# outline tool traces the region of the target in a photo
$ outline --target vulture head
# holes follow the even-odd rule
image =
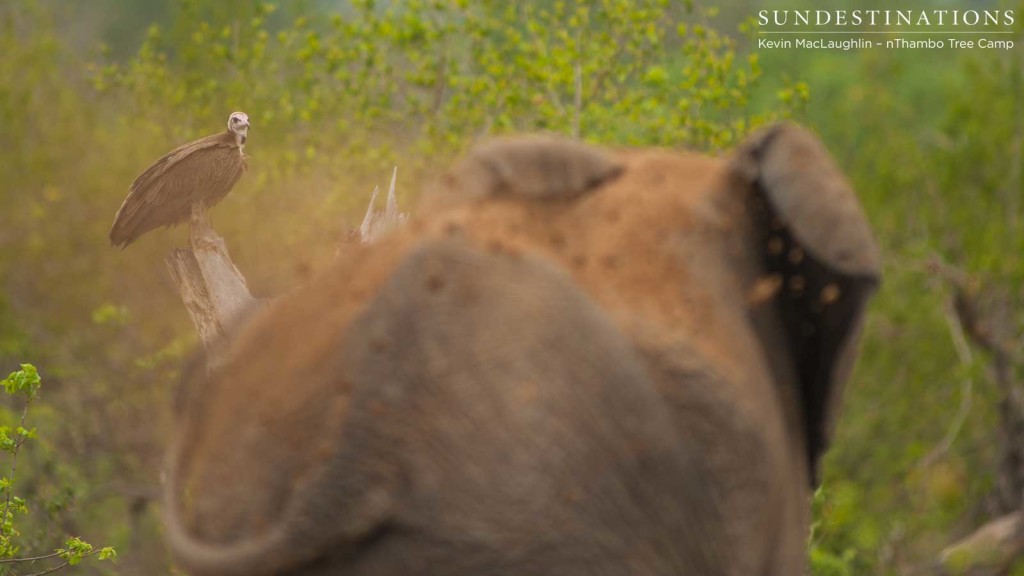
[[[246,142],[249,125],[248,114],[239,111],[231,114],[228,121],[228,131],[235,135],[239,147],[243,147]]]

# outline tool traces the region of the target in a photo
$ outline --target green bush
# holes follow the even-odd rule
[[[10,467],[9,475],[0,476],[0,575],[32,574],[37,575],[55,572],[69,566],[75,566],[85,559],[94,556],[101,560],[116,559],[116,551],[111,547],[96,548],[78,537],[68,537],[61,547],[48,554],[27,554],[17,542],[21,534],[18,527],[17,517],[28,513],[31,503],[15,494],[15,486],[18,458],[23,446],[29,441],[38,438],[36,428],[26,428],[31,406],[38,397],[41,381],[36,368],[30,364],[21,364],[21,370],[12,373],[0,383],[7,394],[23,402],[23,407],[15,425],[0,425],[0,451],[7,453]]]

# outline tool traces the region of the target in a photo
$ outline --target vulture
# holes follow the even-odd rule
[[[191,218],[193,204],[200,204],[203,209],[211,207],[224,198],[247,169],[247,161],[243,152],[250,122],[245,112],[233,112],[228,119],[227,130],[178,147],[162,157],[135,179],[126,198],[117,212],[109,237],[112,245],[124,248],[143,234],[155,228],[179,224]]]

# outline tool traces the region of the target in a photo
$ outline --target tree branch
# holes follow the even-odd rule
[[[943,550],[934,573],[944,576],[995,576],[1003,573],[1017,557],[1024,553],[1024,513],[1017,511],[987,523],[965,538]]]
[[[397,165],[393,171],[386,202],[385,210],[381,212],[375,210],[375,204],[379,191],[379,187],[374,188],[365,216],[359,228],[359,242],[365,244],[373,241],[401,225],[407,219],[407,214],[399,212],[396,191]]]
[[[973,380],[969,377],[964,377],[961,383],[961,401],[954,421],[940,443],[924,457],[919,461],[918,466],[922,468],[928,468],[948,452],[963,426],[970,412],[973,396]],[[964,334],[963,328],[956,314],[948,309],[945,315],[951,338],[958,355],[959,361],[962,366],[970,366],[973,362],[973,356]]]
[[[969,342],[986,352],[992,359],[992,377],[1000,393],[999,409],[1000,417],[999,435],[1001,454],[994,493],[1000,517],[984,525],[965,538],[944,549],[934,569],[937,574],[952,576],[967,575],[984,576],[1001,574],[1018,558],[1024,555],[1024,409],[1024,400],[1019,384],[1015,379],[1015,367],[1021,360],[1005,338],[1013,329],[1006,324],[1014,317],[1009,308],[1009,300],[997,289],[982,290],[981,283],[935,256],[926,265],[925,269],[949,283],[953,291],[952,314],[946,313],[952,337],[962,364],[972,360]],[[939,448],[924,460],[930,460],[949,448],[947,442],[963,423],[958,420]]]

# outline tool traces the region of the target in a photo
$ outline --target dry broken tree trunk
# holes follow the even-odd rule
[[[190,225],[190,247],[175,249],[165,260],[172,278],[208,354],[208,366],[214,366],[220,361],[218,350],[229,329],[242,312],[262,304],[264,300],[254,298],[249,291],[245,278],[231,260],[225,242],[212,228],[203,208],[194,205]],[[354,241],[368,244],[405,221],[405,214],[399,214],[395,189],[397,173],[396,167],[393,172],[385,210],[377,211],[374,206],[379,190],[374,189],[365,217],[359,229],[353,231]]]
[[[227,328],[239,314],[257,303],[250,293],[244,277],[230,259],[224,240],[213,231],[203,207],[198,204],[193,207],[192,219],[189,226],[190,248],[176,248],[165,260],[172,278],[178,287],[183,302],[204,345],[210,355],[210,364],[216,364],[216,345],[224,337]]]
[[[999,391],[999,462],[991,508],[993,519],[962,539],[943,550],[936,567],[936,574],[949,575],[996,576],[1004,573],[1017,560],[1024,557],[1024,384],[1019,379],[1024,360],[1011,344],[1019,327],[1011,325],[1015,316],[1008,296],[999,290],[982,288],[979,283],[960,270],[935,259],[926,265],[930,272],[939,277],[951,287],[953,293],[952,312],[953,320],[970,342],[987,354],[991,362],[989,373]]]

